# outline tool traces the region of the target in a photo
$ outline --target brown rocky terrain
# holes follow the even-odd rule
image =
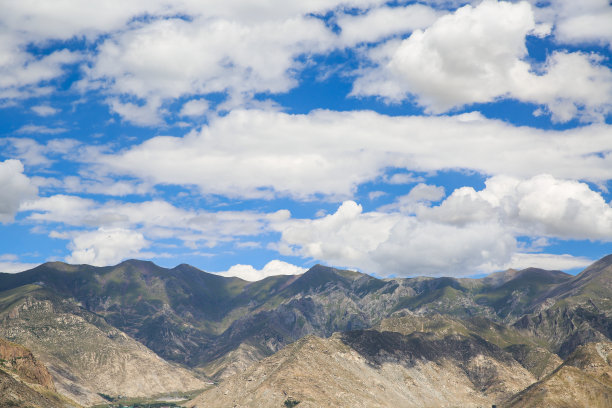
[[[612,406],[612,343],[607,342],[591,343],[580,347],[559,367],[552,373],[540,381],[532,385],[512,398],[505,406],[510,407],[541,408],[607,408]]]
[[[45,366],[36,359],[30,350],[18,344],[10,342],[4,339],[0,338],[0,366],[4,369],[14,371],[23,381],[34,384],[40,385],[52,391],[56,390],[51,376]]]
[[[358,330],[335,334],[326,340],[311,335],[302,339],[223,382],[216,388],[206,391],[188,404],[189,407],[279,407],[299,401],[299,407],[451,407],[455,406],[474,407],[489,406],[501,402],[535,381],[533,375],[506,352],[485,340],[453,333],[441,336],[420,332],[405,335],[397,332],[370,330]]]
[[[532,383],[546,381],[578,346],[605,341],[612,339],[612,257],[605,257],[577,275],[538,269],[510,270],[479,279],[432,278],[378,279],[364,274],[317,265],[301,275],[271,277],[255,282],[217,276],[183,264],[169,270],[148,262],[132,260],[110,267],[49,263],[19,274],[0,274],[0,335],[26,346],[48,366],[58,391],[88,405],[102,401],[101,394],[115,398],[121,395],[149,396],[167,391],[183,391],[204,386],[192,373],[164,360],[169,360],[222,382],[200,398],[208,403],[253,406],[265,404],[293,404],[291,398],[301,399],[300,406],[324,406],[328,403],[340,406],[390,406],[394,403],[451,407],[459,395],[460,406],[500,404]],[[567,363],[563,371],[583,369]],[[327,370],[334,376],[316,377]]]
[[[84,405],[107,402],[99,395],[139,397],[174,391],[184,391],[204,388],[205,384],[187,370],[168,363],[139,343],[94,315],[81,309],[70,301],[60,301],[48,296],[39,288],[31,288],[30,292],[23,296],[0,316],[0,335],[27,347],[48,367],[58,392]]]
[[[77,408],[77,404],[56,393],[52,378],[45,366],[35,358],[31,351],[20,345],[0,338],[0,407],[60,408]]]

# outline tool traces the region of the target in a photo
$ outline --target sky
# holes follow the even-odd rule
[[[609,0],[497,1],[271,0],[259,3],[248,0],[102,0],[90,3],[77,0],[0,0],[0,272],[18,272],[48,261],[107,266],[132,258],[149,260],[169,268],[185,262],[203,270],[255,280],[274,274],[299,274],[316,263],[357,270],[379,277],[438,276],[475,276],[511,268],[537,267],[577,272],[612,251],[612,10]]]

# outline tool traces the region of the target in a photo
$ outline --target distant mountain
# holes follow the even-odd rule
[[[243,372],[254,363],[283,350],[288,345],[311,334],[326,339],[338,332],[356,333],[370,328],[412,336],[425,331],[437,341],[443,341],[446,335],[466,336],[471,341],[483,341],[497,348],[531,375],[533,381],[545,378],[565,358],[579,346],[594,341],[609,341],[612,336],[612,257],[606,257],[576,276],[533,268],[505,271],[479,279],[432,278],[378,279],[365,274],[317,265],[301,275],[271,277],[255,282],[210,274],[188,265],[167,269],[145,261],[129,260],[115,266],[103,268],[54,262],[17,274],[0,274],[0,335],[27,346],[49,366],[59,390],[81,401],[99,401],[100,386],[84,374],[75,381],[70,380],[73,370],[82,373],[81,362],[70,360],[70,353],[61,354],[59,345],[69,341],[79,347],[84,340],[74,334],[80,331],[91,334],[90,343],[107,339],[110,348],[117,347],[120,341],[131,346],[124,349],[149,361],[151,356],[160,357],[158,368],[168,361],[183,365],[218,381]],[[39,305],[26,309],[34,325],[10,318],[28,303]],[[392,328],[388,327],[395,319],[404,323]],[[118,385],[108,392],[122,393]],[[46,321],[53,322],[48,331],[45,327]],[[142,394],[152,391],[144,386]],[[136,392],[127,386],[126,393]],[[67,318],[57,320],[58,314]]]

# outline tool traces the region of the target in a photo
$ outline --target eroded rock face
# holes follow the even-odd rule
[[[242,373],[229,378],[215,388],[205,392],[189,403],[189,407],[279,407],[289,400],[300,401],[299,407],[444,407],[458,406],[467,407],[490,406],[503,400],[535,381],[534,377],[507,353],[491,344],[453,334],[447,338],[439,339],[420,333],[405,335],[394,332],[379,332],[372,329],[335,334],[327,339],[308,336],[288,346],[276,354],[257,363]]]
[[[21,379],[26,382],[40,385],[50,390],[55,391],[55,387],[51,376],[47,369],[42,363],[38,361],[30,351],[24,347],[18,344],[10,342],[4,339],[0,338],[0,367],[16,372]]]
[[[607,408],[612,406],[612,342],[598,342],[578,347],[566,360],[563,364],[548,376],[514,396],[505,406],[514,408],[523,407],[561,407],[590,408]]]
[[[115,328],[106,324],[104,320],[80,308],[69,300],[58,301],[37,298],[44,295],[27,295],[12,313],[5,315],[0,326],[0,335],[29,348],[48,367],[49,372],[29,363],[28,359],[16,358],[16,365],[25,370],[29,376],[51,385],[51,375],[58,392],[84,405],[89,405],[106,402],[98,395],[144,397],[166,392],[194,390],[204,388],[205,384],[186,370],[175,366],[165,361],[146,347]],[[5,350],[10,354],[19,355],[18,347]]]

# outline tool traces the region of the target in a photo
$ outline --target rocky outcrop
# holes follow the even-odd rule
[[[0,338],[0,367],[13,371],[24,381],[30,383],[39,385],[52,391],[56,390],[51,376],[46,367],[35,358],[31,351],[18,344],[10,342],[4,339]]]
[[[0,368],[0,407],[54,408],[80,408],[78,405],[43,387],[39,388],[25,383],[14,377],[9,373]]]
[[[612,342],[599,342],[581,346],[558,368],[552,373],[513,397],[505,406],[509,408],[563,407],[584,408],[607,408],[612,406]]]
[[[56,300],[43,292],[29,292],[11,311],[4,314],[0,326],[0,335],[29,348],[48,367],[58,392],[84,405],[89,405],[106,402],[100,395],[143,397],[169,392],[194,390],[204,388],[205,384],[186,370],[168,363],[144,346],[117,329],[105,323],[103,319],[82,309],[69,300]],[[30,376],[38,376],[35,366],[31,366]]]
[[[457,335],[439,339],[420,333],[405,335],[395,332],[379,332],[372,329],[333,334],[329,339],[307,336],[277,353],[255,364],[243,372],[227,379],[217,387],[205,392],[186,405],[190,407],[283,407],[298,402],[300,407],[441,407],[462,406],[467,407],[490,406],[505,399],[534,381],[533,376],[507,353],[492,344]]]

